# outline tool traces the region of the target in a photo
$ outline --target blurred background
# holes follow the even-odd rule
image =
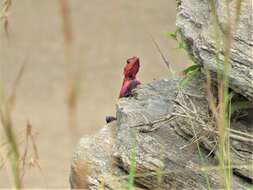
[[[13,125],[17,132],[25,130],[27,121],[30,122],[36,134],[35,138],[40,158],[39,162],[46,179],[49,188],[69,188],[68,178],[71,159],[76,144],[81,136],[96,133],[105,123],[105,115],[115,115],[115,107],[123,77],[122,72],[127,58],[135,55],[140,57],[141,67],[138,77],[144,84],[171,75],[154,45],[149,34],[153,36],[160,46],[164,54],[171,63],[174,70],[178,73],[190,63],[182,50],[178,50],[176,42],[166,36],[166,32],[175,32],[176,2],[173,0],[81,0],[69,1],[73,40],[71,50],[67,57],[62,25],[63,20],[59,1],[45,0],[13,0],[8,16],[9,24],[9,37],[7,37],[1,24],[0,31],[0,79],[8,95],[19,70],[23,63],[26,62],[26,68],[17,91],[16,104],[13,114]],[[75,129],[69,129],[69,114],[67,106],[67,99],[70,77],[73,70],[72,64],[77,65],[82,77],[78,78],[79,89],[77,107],[77,120]],[[27,188],[47,188],[46,183],[37,167],[30,167],[26,172],[23,185]],[[0,170],[0,188],[12,188],[12,178],[7,166]],[[4,140],[2,126],[0,132],[0,140]],[[20,152],[24,151],[21,146]]]

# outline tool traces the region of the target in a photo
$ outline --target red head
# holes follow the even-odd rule
[[[120,97],[126,97],[131,95],[131,91],[139,85],[140,83],[141,82],[136,79],[136,76],[139,70],[140,65],[139,58],[135,56],[134,57],[127,59],[127,63],[124,69],[124,79],[122,87],[120,93]]]
[[[124,73],[125,79],[128,78],[135,79],[137,73],[138,73],[140,65],[139,58],[135,56],[134,57],[127,59],[127,63],[124,69]]]

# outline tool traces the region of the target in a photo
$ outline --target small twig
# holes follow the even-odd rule
[[[159,45],[152,35],[150,33],[150,37],[155,46],[164,62],[173,76],[175,73],[172,68],[170,63],[169,62],[166,58],[162,51],[161,50],[160,46]]]
[[[199,142],[201,139],[202,138],[205,136],[198,136],[197,134],[193,136],[191,134],[192,137],[190,141],[191,142],[179,148],[181,149],[181,150],[189,147],[195,144],[199,143]]]
[[[253,143],[253,139],[244,137],[238,135],[232,134],[228,135],[231,137],[229,138],[236,140],[244,142]],[[211,130],[206,128],[202,128],[205,130],[216,134],[219,134],[219,131],[213,130],[215,129]]]
[[[246,136],[244,137],[252,138],[253,140],[253,135],[243,132],[241,132],[241,131],[229,128],[228,130],[233,133],[235,133],[239,135]]]
[[[251,161],[252,157],[251,155],[249,156],[245,156],[238,151],[232,146],[231,147],[232,151],[238,156],[243,159],[248,160],[250,159]]]
[[[218,142],[216,141],[215,140],[215,144],[209,153],[206,157],[209,157],[215,150],[217,146]]]
[[[16,93],[17,89],[20,84],[21,79],[24,74],[26,67],[27,61],[26,63],[26,58],[25,58],[19,70],[18,69],[18,73],[14,81],[10,95],[8,99],[9,108],[10,110],[9,109],[10,113],[12,111],[12,107],[14,106],[16,98]]]

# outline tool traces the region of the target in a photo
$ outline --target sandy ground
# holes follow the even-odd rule
[[[104,124],[105,115],[115,115],[115,106],[122,81],[122,71],[126,58],[136,55],[140,57],[141,67],[139,77],[143,83],[171,75],[151,41],[149,36],[150,32],[160,45],[164,53],[170,61],[175,71],[181,71],[189,62],[182,50],[176,50],[176,43],[165,36],[166,32],[175,30],[176,5],[174,0],[83,0],[71,1],[72,20],[74,35],[74,44],[71,62],[82,65],[81,71],[82,75],[80,97],[78,104],[77,133],[73,139],[72,132],[68,127],[68,115],[66,107],[66,94],[70,67],[66,62],[64,55],[64,47],[62,31],[62,20],[58,1],[46,0],[14,0],[9,17],[10,35],[8,41],[1,25],[0,36],[0,78],[7,93],[11,87],[14,79],[22,63],[26,60],[27,66],[17,93],[17,101],[13,116],[14,125],[17,131],[21,131],[25,129],[28,119],[37,133],[36,142],[39,150],[41,166],[49,188],[69,188],[68,177],[71,158],[75,146],[80,136],[93,133],[100,129]],[[24,179],[24,187],[29,188],[46,188],[45,182],[38,169],[33,167],[28,169]],[[11,175],[6,167],[0,171],[0,188],[10,188],[12,181]],[[3,140],[3,132],[1,128],[0,133],[0,140]]]

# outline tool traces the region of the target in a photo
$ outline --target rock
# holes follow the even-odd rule
[[[140,86],[134,91],[133,97],[120,99],[117,105],[117,122],[113,122],[106,126],[97,134],[92,137],[86,137],[82,138],[74,155],[71,171],[70,180],[72,188],[78,188],[97,189],[103,185],[106,189],[117,190],[126,188],[130,173],[134,174],[135,188],[144,189],[207,189],[209,185],[213,189],[222,189],[224,183],[221,179],[218,171],[217,148],[215,145],[215,137],[217,137],[206,99],[205,84],[204,78],[200,73],[196,78],[190,81],[183,90],[179,85],[181,78],[167,79]],[[233,182],[233,189],[247,189],[250,185],[252,177],[250,168],[244,168],[239,166],[252,164],[252,143],[239,139],[233,140],[231,139],[231,144],[233,144],[232,165],[234,173]],[[252,132],[252,126],[237,120],[236,128],[237,132],[247,131]],[[239,156],[243,155],[243,159]]]
[[[123,99],[117,104],[118,132],[117,139],[114,146],[113,155],[119,166],[129,173],[131,170],[131,165],[133,158],[136,163],[136,183],[150,189],[160,188],[161,189],[207,189],[207,178],[211,189],[221,189],[223,185],[216,170],[203,172],[201,167],[218,167],[216,158],[212,156],[206,156],[212,151],[215,153],[217,149],[211,142],[210,135],[200,133],[204,126],[213,129],[213,125],[206,97],[204,76],[199,76],[190,82],[185,89],[180,89],[179,84],[180,79],[165,80],[142,86],[136,90],[133,97],[129,99]],[[252,177],[247,168],[238,168],[242,163],[248,166],[252,164],[252,159],[249,158],[244,162],[233,154],[232,160],[237,159],[239,165],[233,166],[236,171],[246,178]],[[234,189],[246,189],[248,185],[239,178],[234,177],[233,186]],[[200,138],[198,142],[204,149],[198,148],[197,143],[188,142],[192,140]],[[202,155],[200,160],[200,154]]]
[[[222,43],[220,48],[217,41],[215,26],[210,4],[211,1],[207,0],[179,0],[178,3],[176,24],[181,30],[181,35],[188,45],[188,50],[196,63],[204,66],[204,68],[209,70],[214,73],[220,70],[224,61],[224,49]],[[231,70],[229,74],[230,86],[233,90],[241,94],[250,100],[253,100],[253,52],[252,54],[253,46],[253,15],[252,0],[243,0],[241,6],[241,13],[239,19],[238,25],[233,33],[233,37],[231,49],[231,53],[229,61],[231,65]],[[224,35],[227,22],[225,1],[219,0],[214,0],[217,12],[218,23]],[[237,0],[231,0],[229,3],[229,10],[232,20],[232,27],[235,26],[233,21],[235,20],[236,6]],[[218,39],[219,42],[222,41]]]
[[[72,189],[85,189],[96,190],[100,188],[106,190],[113,189],[117,190],[126,189],[127,180],[125,172],[116,166],[112,157],[112,148],[115,141],[115,136],[117,133],[117,122],[112,122],[103,127],[98,133],[93,136],[87,136],[81,138],[73,157],[73,160],[71,165],[70,180],[70,184]],[[135,187],[136,190],[145,190],[141,188]]]

